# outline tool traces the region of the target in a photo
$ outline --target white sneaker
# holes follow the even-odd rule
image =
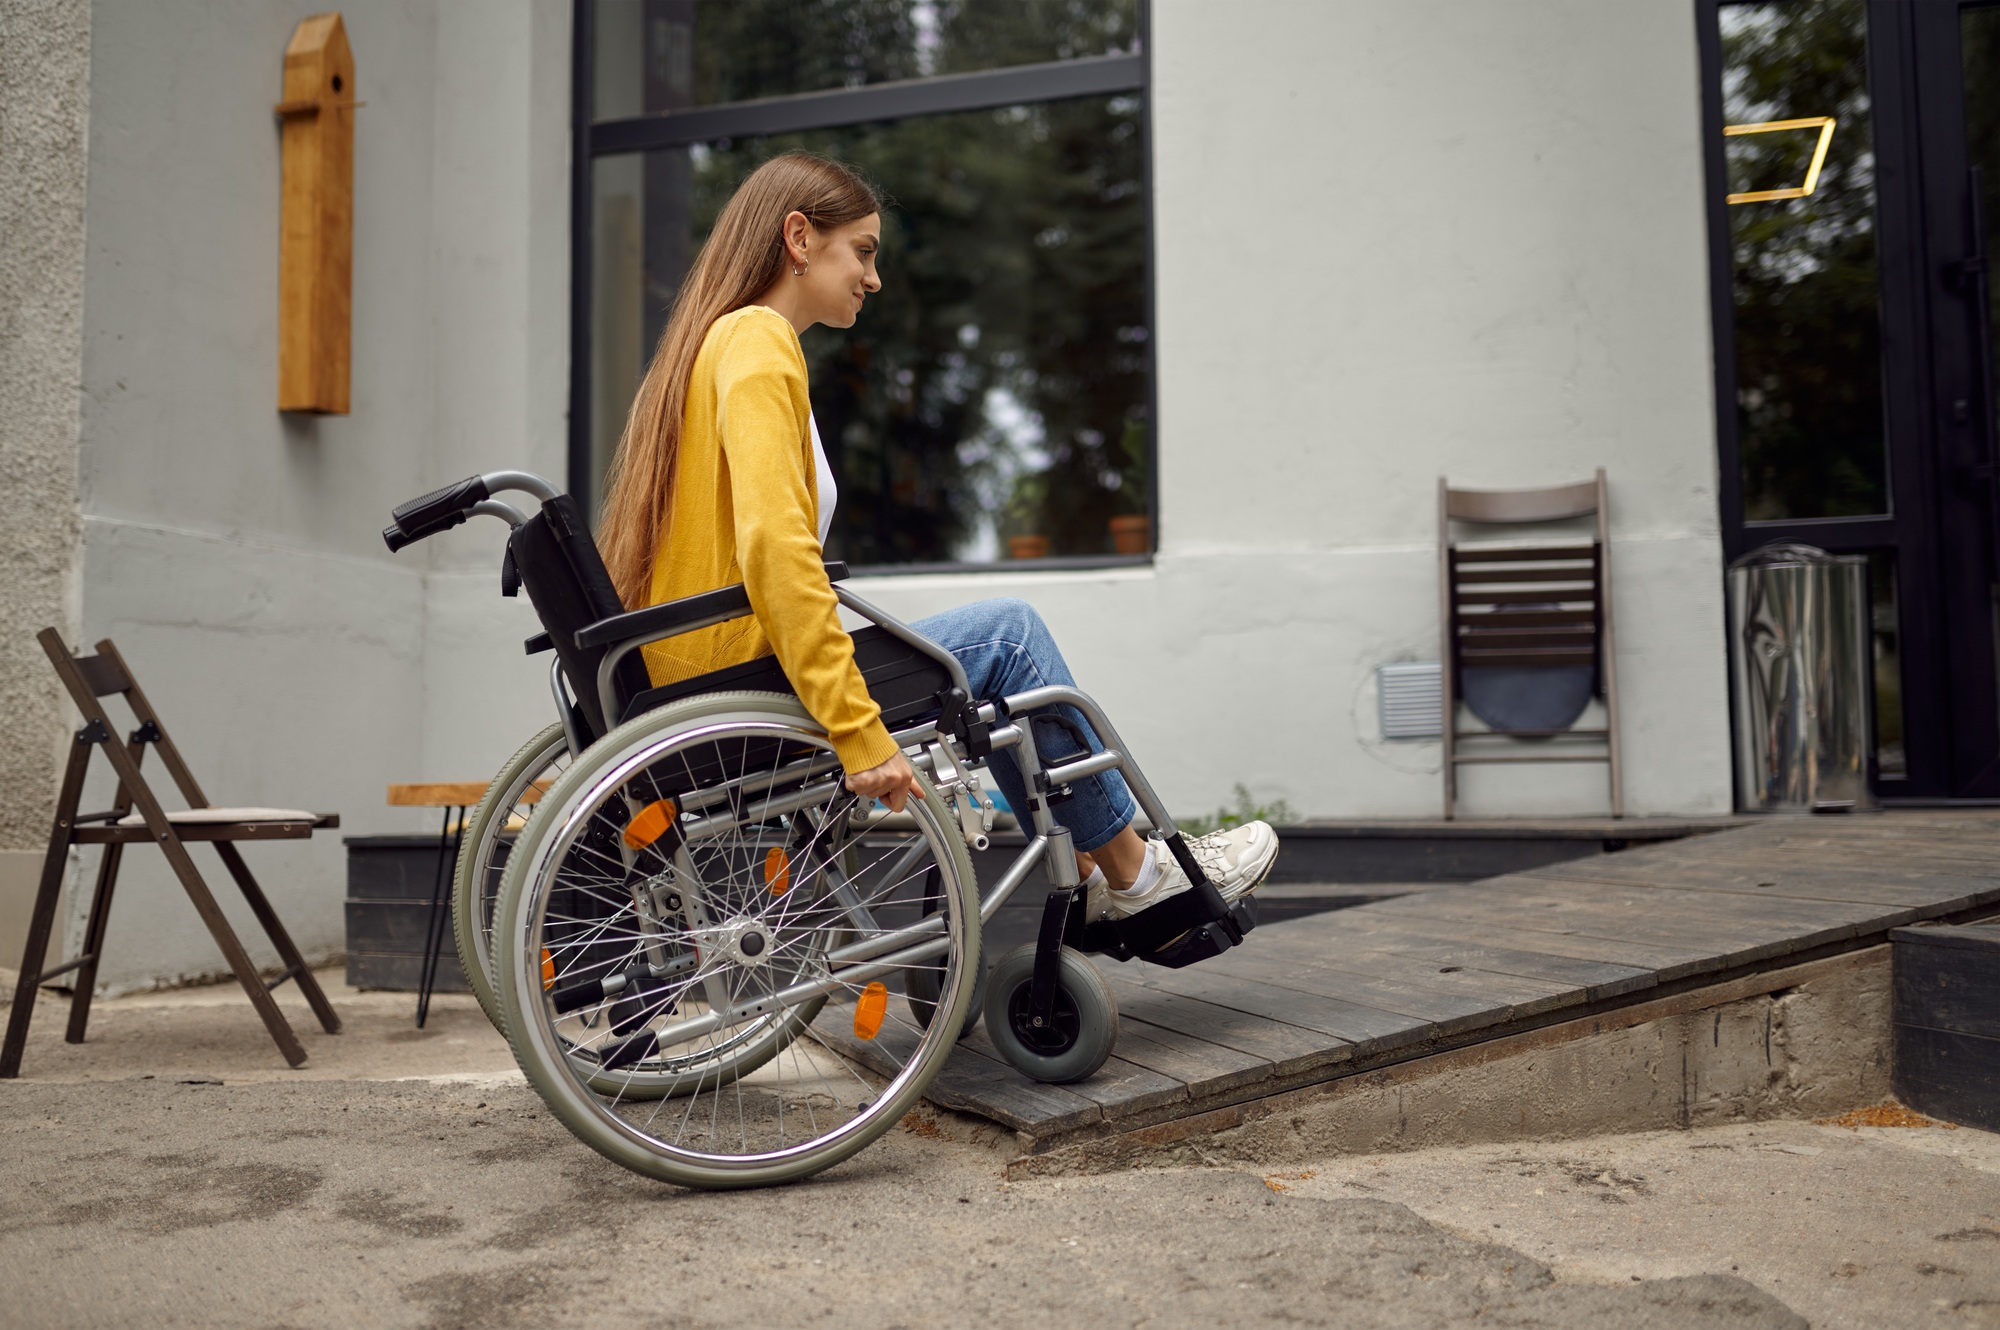
[[[1256,889],[1271,871],[1279,850],[1279,841],[1272,826],[1260,820],[1253,820],[1233,828],[1187,839],[1187,844],[1206,875],[1230,902]]]
[[[1187,838],[1187,843],[1200,867],[1229,905],[1255,890],[1272,869],[1278,849],[1278,838],[1266,822],[1254,821],[1238,827],[1204,836]],[[1086,908],[1091,919],[1124,919],[1188,889],[1193,885],[1163,840],[1152,840],[1147,847],[1155,868],[1151,884],[1143,890],[1118,891],[1101,882],[1090,887]]]

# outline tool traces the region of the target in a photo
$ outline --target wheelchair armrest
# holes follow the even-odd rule
[[[614,645],[642,637],[662,637],[712,622],[719,616],[736,617],[751,612],[747,590],[741,583],[732,586],[606,618],[579,629],[574,637],[579,647],[590,648]]]
[[[583,648],[610,646],[644,637],[656,640],[724,619],[736,617],[752,612],[747,590],[741,583],[729,587],[609,617],[578,630],[574,640]],[[825,567],[830,583],[845,580],[849,573],[845,562],[827,562]]]

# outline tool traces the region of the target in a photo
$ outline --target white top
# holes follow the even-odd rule
[[[817,485],[818,521],[818,538],[823,548],[829,533],[838,498],[837,486],[825,453],[815,419],[809,413],[809,426],[813,446]]]

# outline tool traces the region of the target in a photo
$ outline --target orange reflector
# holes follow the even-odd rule
[[[545,947],[541,952],[541,974],[545,991],[554,987],[556,979],[556,972],[551,952]]]
[[[854,1032],[856,1037],[863,1040],[873,1040],[879,1033],[885,1016],[887,1005],[887,988],[882,982],[876,981],[866,985],[859,997],[854,1018]]]
[[[782,848],[772,848],[765,856],[763,871],[764,878],[774,896],[782,896],[788,891],[790,884],[789,870],[790,866],[788,855]]]
[[[626,846],[634,850],[642,849],[652,844],[664,835],[678,815],[678,809],[671,800],[659,800],[647,806],[636,815],[624,830],[623,839]]]

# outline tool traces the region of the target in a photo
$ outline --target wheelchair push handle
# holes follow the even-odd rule
[[[520,516],[509,506],[491,500],[493,493],[508,490],[522,490],[547,503],[558,493],[548,482],[527,472],[505,470],[468,477],[403,503],[392,511],[392,525],[383,530],[384,543],[394,553],[418,541],[461,524],[473,515],[486,514],[504,518],[516,526]]]
[[[458,525],[467,520],[474,506],[491,496],[483,476],[475,475],[442,487],[398,506],[392,512],[393,525],[383,531],[384,539],[391,551],[397,551],[409,544]]]

